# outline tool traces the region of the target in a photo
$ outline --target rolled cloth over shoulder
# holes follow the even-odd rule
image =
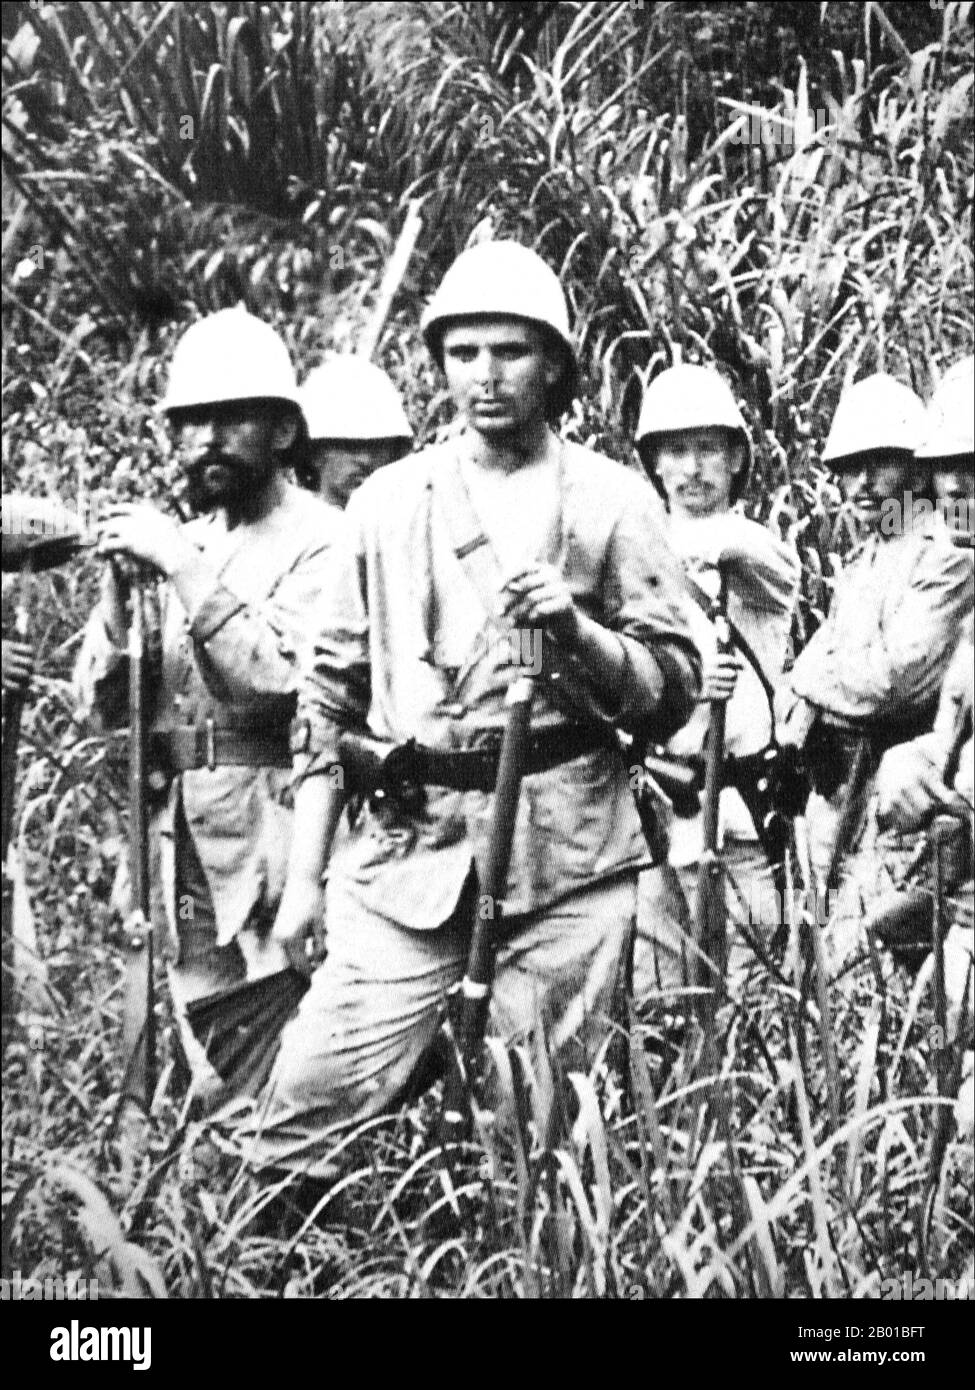
[[[64,563],[83,549],[93,547],[96,542],[84,530],[74,515],[56,499],[35,497],[25,494],[7,493],[0,499],[2,526],[2,568],[4,572],[17,572],[29,563],[32,569],[41,570]]]

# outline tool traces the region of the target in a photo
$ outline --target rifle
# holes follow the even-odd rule
[[[128,772],[129,858],[133,908],[124,926],[125,969],[122,1028],[125,1065],[121,1097],[134,1101],[148,1114],[156,1083],[154,968],[153,934],[150,909],[148,833],[146,808],[148,724],[146,690],[144,577],[133,568],[130,580],[128,650],[129,763]]]
[[[443,1146],[461,1141],[467,1128],[469,1089],[478,1072],[493,982],[503,899],[505,893],[522,778],[526,762],[534,684],[530,677],[519,676],[512,683],[507,693],[508,715],[500,750],[490,835],[465,975],[457,991],[458,1005],[445,1085],[440,1127],[440,1141]],[[490,910],[483,914],[479,907],[486,903]]]
[[[697,953],[695,960],[696,983],[707,991],[699,997],[699,1008],[707,1029],[711,1030],[716,1009],[724,990],[727,952],[724,865],[719,846],[719,806],[723,780],[726,700],[712,700],[706,749],[702,823],[703,846],[699,864],[695,914]],[[716,630],[718,654],[723,655],[731,651],[732,644],[725,614],[726,596],[726,578],[718,568],[718,589],[711,602],[708,616]]]
[[[30,595],[33,574],[64,562],[95,541],[84,534],[77,521],[58,500],[8,492],[2,496],[2,572],[21,574],[16,616],[16,635],[23,640],[30,640]],[[22,719],[28,692],[24,688],[5,693],[2,726],[2,766],[0,770],[0,865],[2,869],[2,984],[4,1017],[16,1013],[18,1005],[15,977],[15,953],[13,907],[13,884],[8,869],[8,853],[13,831],[16,775]]]

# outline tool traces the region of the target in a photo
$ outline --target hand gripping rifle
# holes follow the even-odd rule
[[[17,764],[22,717],[28,691],[26,685],[4,691],[2,725],[2,785],[0,807],[2,819],[2,965],[2,1010],[4,1018],[18,1013],[18,989],[16,977],[16,958],[14,912],[14,889],[13,872],[8,865],[8,853],[13,830]],[[22,568],[16,615],[16,634],[22,641],[29,639],[29,624],[27,594],[32,566],[29,555]]]
[[[706,1027],[711,1026],[725,986],[727,946],[726,936],[725,869],[719,846],[719,807],[723,781],[726,711],[727,700],[711,700],[709,725],[705,755],[705,772],[702,808],[702,850],[699,864],[695,914],[697,953],[695,957],[696,984],[705,991],[698,996],[698,1007]],[[726,579],[719,566],[717,570],[718,585],[707,614],[716,631],[718,655],[725,655],[733,649],[726,617]]]
[[[458,990],[458,1004],[449,1056],[440,1127],[440,1143],[445,1145],[462,1141],[468,1126],[470,1089],[479,1070],[494,975],[497,946],[521,786],[526,763],[534,685],[531,677],[517,676],[509,687],[507,701],[509,709],[499,756],[491,829],[477,903],[466,972]]]
[[[123,996],[122,1034],[125,1065],[121,1098],[134,1101],[148,1114],[156,1083],[153,932],[150,913],[147,808],[147,770],[148,722],[146,695],[146,628],[144,575],[133,566],[129,582],[128,681],[129,746],[128,773],[129,859],[133,907],[124,927],[125,970]]]

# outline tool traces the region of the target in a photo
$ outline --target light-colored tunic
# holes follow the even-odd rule
[[[204,727],[210,718],[216,727],[285,737],[295,707],[300,647],[322,595],[326,556],[341,524],[341,513],[289,484],[284,502],[264,518],[227,530],[220,516],[209,516],[187,523],[186,534],[218,571],[219,581],[194,613],[187,614],[171,586],[158,587],[160,650],[149,684],[152,730],[161,732],[176,726]],[[154,920],[178,950],[178,924],[193,919],[194,904],[179,903],[179,880],[188,836],[206,881],[219,947],[227,946],[248,925],[271,926],[284,884],[292,821],[288,792],[290,772],[287,767],[222,766],[185,771],[174,779],[167,800],[151,816]],[[87,626],[75,673],[76,692],[82,711],[110,728],[123,723],[126,713],[127,657],[109,634],[101,608],[96,608]]]
[[[505,724],[505,692],[520,663],[509,632],[490,622],[484,603],[494,604],[504,571],[489,540],[479,547],[484,586],[457,552],[486,532],[466,492],[454,447],[428,449],[375,474],[351,499],[312,650],[311,667],[299,698],[299,717],[309,720],[313,761],[334,761],[341,727],[361,728],[397,743],[409,739],[444,750],[474,747]],[[679,567],[652,519],[650,488],[638,475],[578,446],[566,445],[562,451],[559,517],[542,556],[561,570],[581,611],[615,632],[627,660],[620,690],[596,694],[574,659],[546,638],[540,659],[553,684],[540,683],[533,712],[533,730],[585,719],[633,729],[648,719],[668,735],[692,710],[699,669]],[[506,900],[511,913],[534,911],[585,885],[643,864],[647,856],[623,763],[610,745],[526,778],[518,815]],[[433,929],[448,920],[472,865],[486,847],[492,794],[429,787],[421,817],[389,805],[381,818],[369,808],[329,867],[364,904],[413,929]]]
[[[800,577],[800,563],[793,548],[778,540],[769,530],[735,512],[698,520],[672,518],[669,537],[691,578],[727,552],[733,557],[725,562],[728,617],[748,643],[773,689],[781,683]],[[701,815],[673,818],[667,865],[651,868],[641,877],[634,970],[634,999],[640,1006],[687,986],[695,948],[692,940],[699,861],[703,845]],[[731,925],[738,925],[746,905],[760,899],[760,890],[770,885],[769,870],[748,811],[735,788],[724,787],[719,804],[719,836],[724,848],[726,872],[733,874],[742,897],[730,890],[726,896]],[[726,756],[744,757],[767,748],[772,738],[774,717],[763,684],[750,661],[742,657],[743,665],[726,710]],[[669,752],[684,757],[701,756],[710,719],[710,705],[702,700],[686,725],[667,743]],[[693,630],[706,664],[718,648],[713,624],[697,609]],[[749,947],[736,934],[730,946],[729,977],[733,981],[754,959]]]

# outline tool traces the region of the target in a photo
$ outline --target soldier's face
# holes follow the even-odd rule
[[[975,459],[970,458],[963,461],[947,461],[932,468],[933,488],[937,508],[946,521],[955,539],[970,544],[975,540]]]
[[[861,455],[840,473],[840,484],[845,500],[853,507],[864,526],[873,527],[879,524],[883,513],[887,514],[884,504],[896,501],[906,516],[913,516],[912,501],[906,494],[918,494],[923,490],[917,467],[911,459],[891,452],[878,450]]]
[[[374,440],[339,440],[317,441],[312,444],[310,458],[311,468],[318,478],[317,491],[324,500],[337,507],[344,509],[352,493],[376,470],[393,462],[410,451],[409,441],[378,439]]]
[[[212,511],[220,507],[244,511],[264,494],[277,468],[276,453],[291,441],[284,436],[289,432],[293,438],[294,424],[260,402],[236,402],[181,411],[173,419],[174,440],[186,480],[190,503],[196,512]]]
[[[444,330],[442,345],[445,374],[452,399],[469,426],[486,437],[496,439],[519,434],[528,426],[541,424],[546,419],[547,395],[563,371],[539,327],[502,317],[458,322]]]
[[[725,429],[718,427],[699,428],[659,435],[655,446],[656,470],[671,510],[679,516],[704,517],[727,511],[731,504],[731,493],[736,475],[744,463],[744,452],[741,444]]]

